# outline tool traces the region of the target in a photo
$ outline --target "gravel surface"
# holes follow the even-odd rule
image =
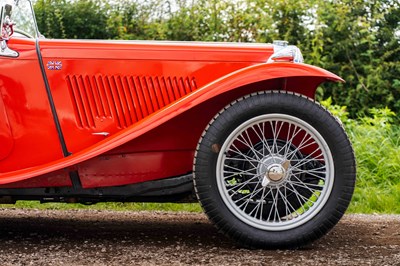
[[[188,265],[324,265],[400,265],[400,216],[388,215],[383,216],[373,215],[346,215],[330,233],[307,248],[296,250],[249,250],[238,248],[228,239],[218,233],[202,213],[139,212],[90,211],[86,210],[66,211],[0,209],[0,238],[0,257],[1,265]]]

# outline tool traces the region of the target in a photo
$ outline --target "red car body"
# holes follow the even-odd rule
[[[192,171],[194,151],[203,130],[215,114],[232,101],[250,93],[265,90],[280,90],[296,92],[313,98],[316,88],[324,81],[342,81],[339,77],[327,71],[310,65],[287,62],[268,64],[267,60],[273,53],[273,46],[266,44],[233,44],[154,42],[89,41],[39,40],[38,45],[51,95],[49,100],[37,53],[35,40],[14,37],[9,42],[8,46],[19,53],[19,58],[3,58],[0,62],[0,73],[7,73],[7,77],[2,76],[0,108],[2,117],[0,121],[2,149],[0,153],[0,182],[3,187],[59,187],[72,186],[68,172],[78,171],[83,188],[118,186],[188,174]],[[53,102],[58,117],[54,118],[49,101]],[[56,118],[58,122],[62,136],[57,132]],[[59,63],[60,69],[50,68]]]
[[[30,2],[26,0],[20,0],[11,5],[3,4],[1,8],[0,91],[0,200],[11,203],[20,200],[94,203],[101,201],[193,201],[195,193],[206,213],[217,227],[242,245],[249,247],[295,247],[303,245],[322,236],[338,221],[349,203],[354,186],[355,174],[354,155],[349,141],[341,125],[330,113],[314,102],[315,91],[320,84],[327,81],[342,82],[341,78],[323,69],[303,63],[299,48],[281,43],[264,44],[140,41],[56,40],[42,38],[37,30]],[[15,28],[10,16],[18,23]]]

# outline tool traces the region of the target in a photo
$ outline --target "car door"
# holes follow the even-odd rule
[[[46,164],[63,157],[60,140],[51,106],[51,96],[47,92],[37,51],[37,44],[34,18],[29,1],[20,1],[17,5],[12,7],[12,18],[19,21],[9,41],[7,36],[2,35],[0,58],[0,139],[1,146],[0,151],[0,175],[9,172]],[[4,4],[2,10],[4,15]],[[32,31],[28,26],[31,25]]]

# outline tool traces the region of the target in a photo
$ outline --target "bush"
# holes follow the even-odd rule
[[[352,142],[356,157],[357,163],[357,180],[355,192],[348,212],[365,213],[400,213],[400,127],[393,123],[396,114],[387,108],[379,109],[374,108],[370,109],[370,115],[354,120],[347,118],[346,107],[332,105],[331,99],[322,102],[332,113],[341,118]]]
[[[329,1],[319,0],[315,1],[299,0],[221,0],[217,1],[199,0],[186,1],[180,0],[149,0],[145,1],[133,0],[36,0],[34,6],[40,32],[49,38],[110,39],[136,39],[159,40],[260,42],[271,42],[275,40],[286,40],[300,48],[304,53],[306,62],[326,69],[343,77],[346,83],[340,84],[326,84],[329,89],[321,92],[323,98],[332,97],[334,104],[347,105],[350,117],[355,118],[359,115],[365,116],[369,107],[383,108],[387,106],[396,112],[400,111],[400,47],[400,5],[398,1],[388,0],[345,0]]]

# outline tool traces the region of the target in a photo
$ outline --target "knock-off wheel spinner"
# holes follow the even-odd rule
[[[257,172],[262,178],[262,187],[271,186],[279,186],[281,183],[285,182],[288,177],[288,172],[290,164],[290,161],[284,159],[280,157],[275,158],[271,157],[266,157],[260,162],[258,167]],[[270,163],[271,159],[273,161],[281,161],[277,163],[276,162]]]
[[[267,144],[271,147],[276,146],[277,153],[273,154],[271,153],[264,156],[260,161],[258,158],[260,154],[266,153],[265,148],[263,151],[263,144],[259,143],[255,145],[254,149],[250,150],[247,155],[247,158],[252,157],[254,161],[258,161],[256,173],[263,187],[278,188],[282,185],[287,182],[291,175],[290,171],[291,161],[286,158],[282,152],[282,151],[287,150],[292,154],[292,159],[297,162],[302,156],[302,154],[296,150],[296,147],[284,141],[280,140],[275,140],[275,145],[272,140],[266,140]],[[243,169],[248,169],[252,167],[248,163],[247,165],[243,165]]]

